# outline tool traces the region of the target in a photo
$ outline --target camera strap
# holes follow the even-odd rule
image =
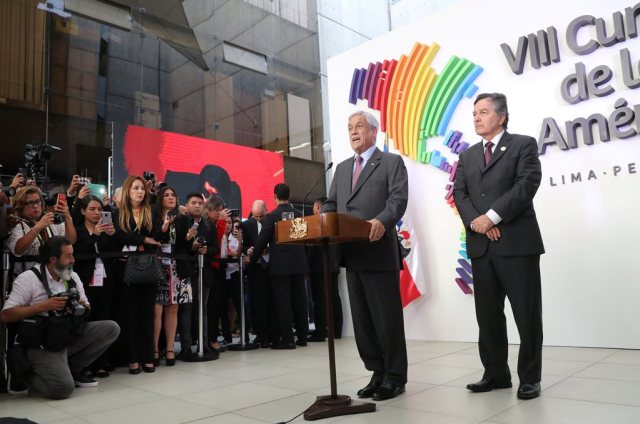
[[[35,266],[30,269],[38,278],[41,282],[48,296],[48,297],[52,297],[52,293],[47,281],[46,280],[46,272],[44,264],[40,264],[40,270]],[[66,289],[73,288],[77,287],[75,282],[72,277],[68,282],[65,282]],[[68,288],[67,286],[68,283]]]

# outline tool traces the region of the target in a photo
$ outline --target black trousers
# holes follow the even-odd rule
[[[236,310],[238,321],[238,330],[241,331],[242,325],[242,321],[244,318],[242,315],[242,305],[241,303],[243,300],[240,295],[240,287],[241,283],[240,276],[240,272],[238,271],[231,274],[229,279],[226,280],[231,300]],[[232,338],[231,331],[228,331],[229,338],[225,335],[225,340],[228,344],[232,342]],[[245,330],[245,341],[249,341],[248,334],[248,326]],[[234,323],[230,323],[230,327],[234,327]],[[226,334],[224,329],[223,334]]]
[[[154,310],[157,285],[137,285],[129,286],[123,283],[125,262],[119,262],[116,267],[119,283],[121,283],[121,311],[119,324],[121,328],[121,336],[124,340],[126,361],[130,363],[140,362],[149,364],[153,362],[153,349]]]
[[[114,299],[115,274],[109,278],[105,278],[103,282],[103,286],[98,287],[85,285],[85,293],[91,306],[90,321],[116,320],[116,313]],[[104,368],[110,363],[109,358],[109,350],[107,350],[92,363],[89,368],[93,371],[97,371]]]
[[[276,341],[278,332],[275,325],[276,321],[273,310],[271,292],[271,288],[269,282],[269,270],[257,264],[252,266],[249,271],[248,278],[249,289],[252,312],[253,327],[256,334],[260,341],[265,342]]]
[[[208,335],[207,333],[208,327],[208,305],[210,296],[213,296],[212,289],[214,283],[213,270],[207,263],[202,269],[203,273],[203,289],[201,294],[199,290],[199,273],[198,269],[194,270],[192,277],[193,302],[191,310],[191,336],[187,341],[197,341],[199,338],[199,307],[200,297],[202,297],[203,309],[203,338],[206,347]],[[186,341],[184,345],[181,342],[181,347],[186,346]]]
[[[208,298],[207,307],[207,338],[210,343],[215,343],[221,328],[229,327],[228,311],[229,313],[229,292],[226,283],[226,278],[224,269],[214,268],[212,274],[212,282],[211,291]]]
[[[308,320],[307,303],[307,299],[304,274],[297,274],[295,275],[271,276],[270,281],[275,311],[280,338],[280,343],[294,343],[294,338],[292,324],[295,326],[298,339],[306,341],[309,329]]]
[[[193,303],[185,303],[179,305],[178,314],[178,333],[180,334],[180,338],[181,352],[186,352],[187,350],[191,350],[193,340],[192,335],[192,327],[193,307],[198,308],[198,304],[194,305]]]
[[[315,333],[317,337],[327,337],[327,327],[325,293],[323,273],[310,273],[311,285],[311,290],[314,306],[314,313]],[[330,287],[332,298],[333,313],[334,335],[340,337],[342,334],[343,319],[342,304],[339,292],[338,283],[339,272],[334,272],[330,274]]]
[[[408,363],[404,330],[403,313],[399,285],[399,271],[360,271],[347,269],[347,282],[356,343],[360,356],[364,363],[366,369],[372,371],[376,379],[385,380],[398,384],[405,384],[407,380],[407,373]]]
[[[521,383],[538,383],[541,379],[543,328],[542,323],[541,288],[539,263],[540,255],[502,257],[495,253],[491,243],[484,257],[472,259],[476,313],[479,329],[479,354],[485,370],[484,377],[493,380],[511,380],[510,371],[507,363],[508,355],[508,346],[506,320],[504,313],[505,295],[509,299],[521,341],[518,362],[518,374]]]

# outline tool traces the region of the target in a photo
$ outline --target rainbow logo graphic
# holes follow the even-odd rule
[[[481,73],[483,68],[466,59],[453,56],[448,60],[441,73],[437,74],[431,65],[440,48],[435,42],[431,46],[416,42],[409,55],[401,55],[398,60],[394,59],[369,64],[367,68],[355,68],[353,74],[349,94],[349,102],[355,104],[360,100],[367,100],[369,108],[380,111],[380,131],[386,133],[388,140],[392,140],[394,147],[401,154],[418,162],[431,165],[448,174],[448,182],[445,187],[446,192],[445,200],[455,210],[452,194],[457,162],[450,164],[440,150],[427,148],[427,140],[434,137],[443,137],[443,145],[453,153],[458,154],[467,149],[469,144],[463,141],[461,132],[448,129],[451,118],[463,97],[471,98],[479,88],[473,83]],[[473,292],[470,286],[473,282],[469,260],[467,256],[464,230],[461,235],[456,283],[466,295]]]

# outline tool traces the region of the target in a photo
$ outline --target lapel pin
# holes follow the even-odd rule
[[[505,150],[506,152],[506,147],[504,146],[502,146],[500,150],[504,152]]]

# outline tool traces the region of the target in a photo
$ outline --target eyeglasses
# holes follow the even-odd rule
[[[36,206],[41,205],[41,201],[39,200],[35,200],[33,201],[26,202],[23,204],[27,207],[35,208]]]

